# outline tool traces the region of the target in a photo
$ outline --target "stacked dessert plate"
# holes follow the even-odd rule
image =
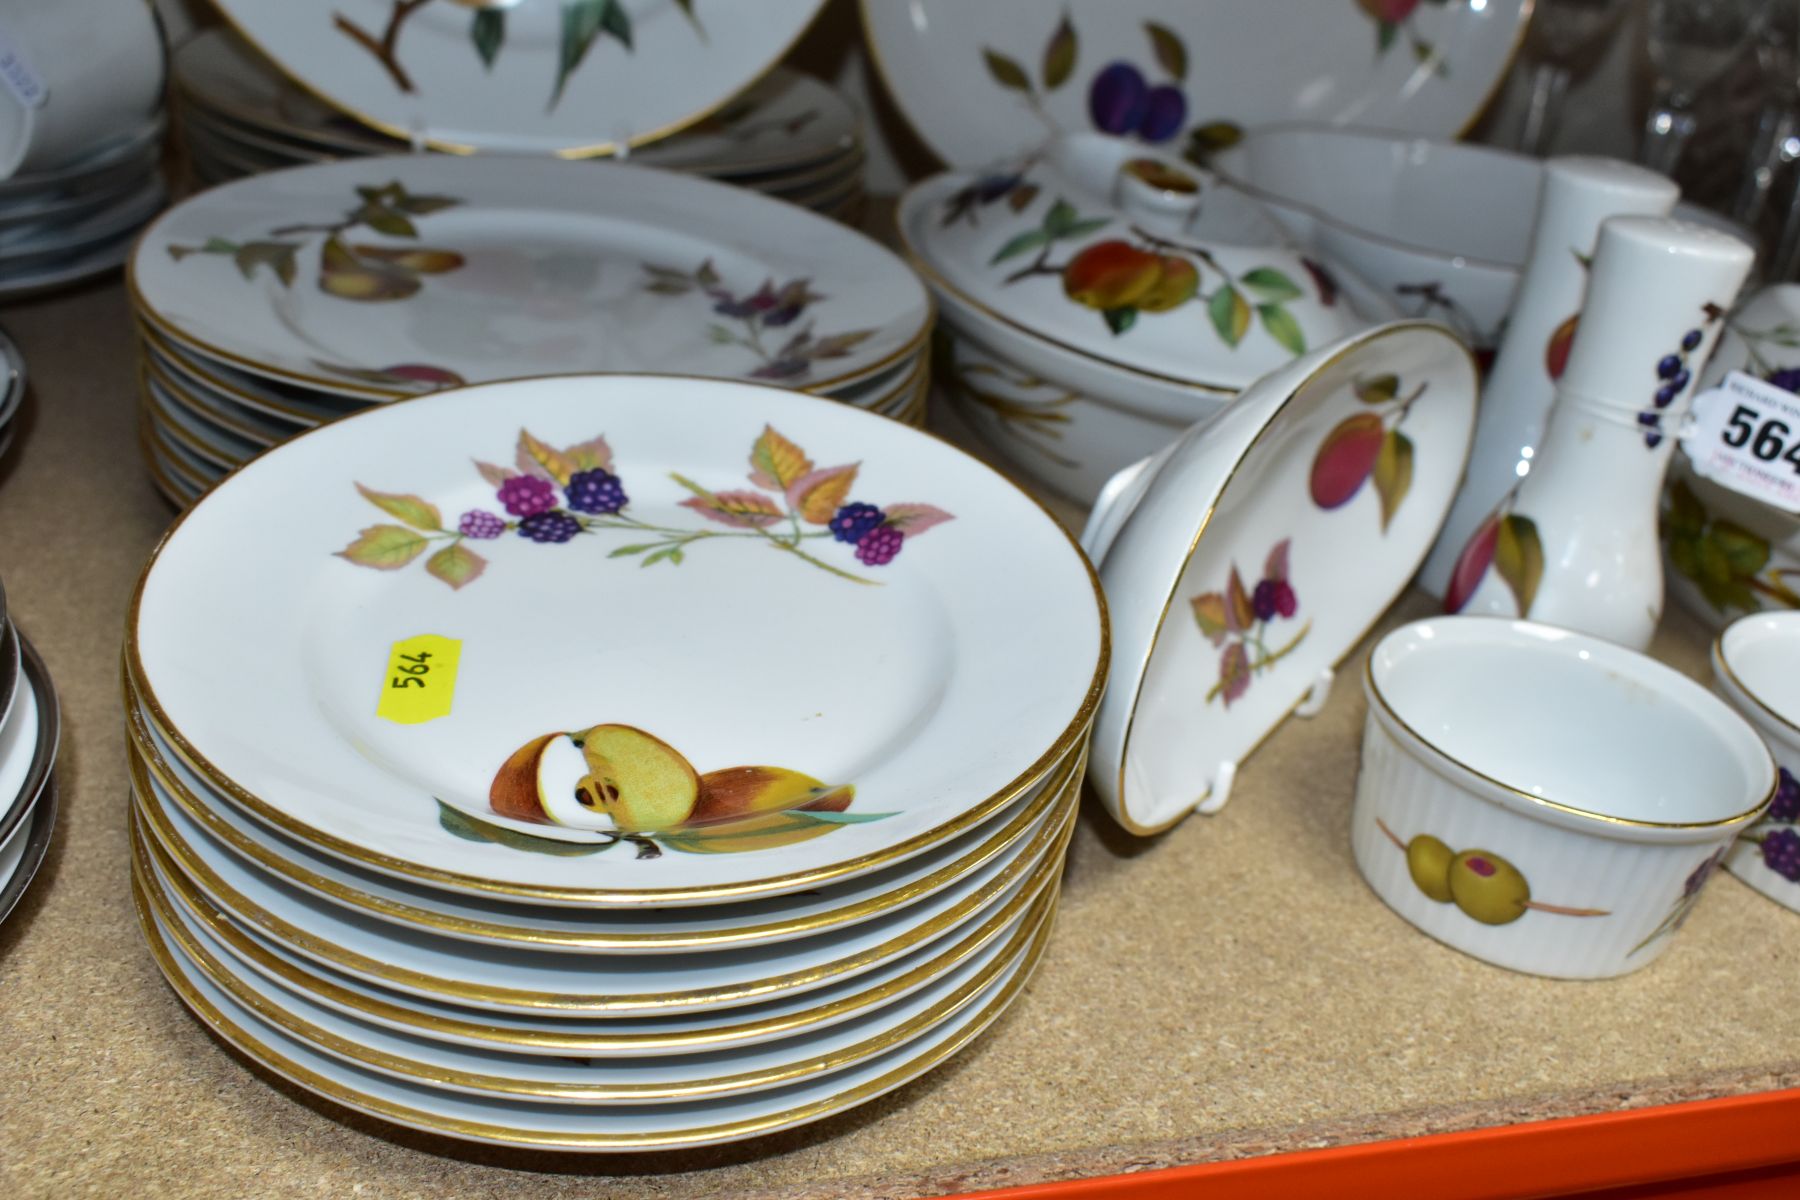
[[[37,174],[22,174],[0,181],[0,299],[14,299],[70,284],[116,269],[124,262],[140,229],[165,205],[168,196],[160,168],[164,122],[159,112],[116,136],[75,163]]]
[[[632,161],[702,175],[758,191],[854,224],[862,210],[864,150],[860,121],[846,97],[823,81],[779,66],[748,91],[713,114],[667,138],[628,151]],[[281,75],[279,70],[229,29],[207,29],[183,45],[172,60],[179,131],[196,177],[204,185],[294,165],[407,152],[411,142],[366,125],[327,105]]]
[[[181,517],[142,575],[127,627],[124,691],[132,755],[137,900],[151,952],[184,1002],[218,1035],[270,1070],[352,1109],[463,1139],[604,1152],[728,1141],[822,1118],[884,1093],[954,1055],[1018,997],[1047,939],[1108,649],[1104,604],[1088,561],[1043,509],[985,465],[903,425],[787,389],[716,380],[600,374],[505,382],[450,391],[364,411],[275,448],[223,482]]]
[[[9,916],[30,885],[46,855],[55,826],[58,801],[52,773],[60,736],[60,717],[57,697],[43,662],[8,616],[4,591],[0,589],[0,922]]]
[[[139,323],[144,449],[159,487],[177,504],[186,504],[227,471],[300,431],[396,398],[467,383],[574,372],[633,371],[775,382],[909,423],[923,423],[932,307],[921,283],[897,257],[862,235],[804,210],[693,176],[632,166],[413,154],[292,168],[222,185],[174,207],[147,230],[131,261],[131,286]]]
[[[23,406],[27,380],[25,361],[17,346],[4,331],[0,329],[0,457],[10,448],[16,432],[16,420]]]

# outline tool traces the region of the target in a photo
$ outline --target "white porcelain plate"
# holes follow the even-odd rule
[[[1315,121],[1453,137],[1477,116],[1509,66],[1531,8],[1530,0],[1249,0],[1077,0],[1053,6],[1030,0],[909,0],[862,0],[863,14],[879,69],[899,105],[932,148],[952,166],[976,167],[1029,150],[1051,133],[1093,129],[1200,155],[1235,138],[1235,132],[1279,121]]]
[[[201,1021],[253,1060],[317,1094],[396,1123],[474,1141],[592,1151],[618,1151],[733,1141],[820,1119],[883,1094],[948,1059],[987,1027],[1011,1003],[1037,963],[1042,939],[980,999],[920,1039],[852,1067],[805,1082],[744,1096],[652,1106],[566,1105],[471,1096],[399,1080],[333,1058],[264,1019],[213,984],[169,942],[159,919],[140,908],[140,919],[154,955],[177,993]]]
[[[702,380],[608,375],[523,381],[451,391],[350,416],[281,445],[224,482],[177,524],[144,573],[128,631],[131,671],[145,710],[200,776],[261,819],[335,855],[446,887],[578,905],[690,903],[793,891],[900,861],[1000,812],[1080,743],[1106,663],[1103,603],[1088,563],[1047,513],[990,468],[935,439],[847,406],[775,388]]]
[[[1089,777],[1121,824],[1143,834],[1168,826],[1198,805],[1211,812],[1225,802],[1239,764],[1295,707],[1322,702],[1334,668],[1404,589],[1437,533],[1463,472],[1474,420],[1477,372],[1467,348],[1442,325],[1395,322],[1318,351],[1265,378],[1158,458],[1118,476],[1098,501],[1084,543],[1098,559],[1114,617],[1114,666],[1095,730]]]
[[[255,47],[311,91],[391,137],[418,138],[438,148],[584,156],[657,139],[700,119],[755,81],[785,54],[818,12],[824,0],[760,0],[755,5],[704,0],[564,0],[557,4],[454,4],[421,0],[341,0],[329,6],[262,0],[220,0],[219,9]]]
[[[200,194],[166,213],[147,230],[133,258],[133,281],[143,314],[167,335],[253,372],[378,399],[456,383],[584,371],[665,371],[824,388],[900,360],[922,341],[931,317],[924,287],[899,259],[867,237],[792,205],[691,176],[625,166],[442,156],[401,156],[308,166],[243,179]]]

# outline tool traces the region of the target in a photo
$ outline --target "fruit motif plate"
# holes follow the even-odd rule
[[[139,802],[135,810],[146,859],[166,882],[178,874],[234,922],[315,963],[402,994],[479,1010],[511,1013],[638,1017],[720,1010],[808,992],[866,974],[895,959],[935,945],[947,945],[988,911],[1019,895],[1034,894],[1060,869],[1072,811],[1037,839],[912,910],[778,946],[669,955],[572,956],[519,948],[479,945],[397,927],[340,909],[228,858],[214,844],[186,842],[153,803]]]
[[[1184,0],[1076,0],[1056,7],[1027,0],[914,0],[907,4],[862,0],[863,16],[879,71],[906,116],[940,158],[957,167],[977,167],[1030,150],[1054,133],[1088,130],[1123,136],[1200,160],[1252,128],[1286,120],[1355,125],[1430,136],[1455,136],[1473,123],[1503,78],[1523,34],[1532,0],[1217,0],[1203,5]]]
[[[127,632],[129,674],[146,713],[194,773],[262,821],[336,856],[443,887],[574,905],[698,903],[796,891],[897,863],[999,814],[1080,745],[1095,706],[1107,659],[1104,605],[1089,563],[1043,509],[990,468],[936,440],[848,406],[771,387],[664,377],[606,376],[519,381],[452,391],[358,413],[282,444],[223,482],[175,525],[142,576]]]
[[[1047,823],[1082,775],[1079,755],[1060,766],[1049,784],[991,823],[900,864],[802,894],[727,905],[653,909],[609,914],[485,899],[423,886],[361,869],[306,846],[241,814],[182,766],[136,711],[128,714],[133,784],[140,803],[154,808],[191,845],[203,840],[273,876],[342,906],[384,920],[466,940],[573,952],[650,953],[772,943],[858,923],[922,900],[1001,857]]]
[[[586,1151],[627,1151],[734,1141],[814,1121],[882,1095],[949,1059],[990,1025],[1013,1000],[1036,966],[1051,927],[1046,921],[1021,961],[973,1003],[922,1038],[851,1067],[815,1079],[749,1095],[651,1106],[571,1105],[477,1097],[397,1079],[337,1059],[257,1013],[212,982],[182,952],[139,893],[139,918],[154,957],[175,991],[200,1021],[249,1058],[309,1091],[390,1122],[471,1141]]]
[[[755,81],[780,60],[814,18],[824,0],[765,0],[752,6],[705,0],[563,0],[558,4],[472,4],[427,0],[340,0],[331,6],[283,4],[277,0],[220,0],[219,8],[252,45],[303,86],[368,125],[388,135],[455,152],[482,150],[584,157],[659,139],[702,119]]]
[[[788,204],[704,179],[633,166],[408,155],[308,166],[247,178],[206,191],[167,212],[146,230],[131,263],[139,312],[169,338],[252,372],[346,394],[382,399],[451,384],[584,371],[667,371],[828,389],[895,364],[922,344],[932,315],[924,287],[899,259],[862,234]]]
[[[395,1077],[473,1094],[573,1104],[601,1103],[650,1104],[755,1092],[844,1068],[925,1033],[960,1010],[1015,962],[1042,923],[1049,896],[1040,898],[998,938],[922,989],[844,1022],[797,1037],[732,1049],[713,1049],[652,1059],[526,1055],[455,1045],[402,1032],[340,1012],[313,999],[305,990],[276,983],[255,972],[240,972],[230,951],[198,920],[173,909],[148,885],[148,900],[167,929],[211,981],[295,1035],[337,1057]]]
[[[985,949],[1011,929],[1042,894],[1021,890],[955,935],[856,976],[804,992],[725,1009],[629,1016],[580,1017],[564,1013],[503,1013],[402,994],[297,955],[252,930],[238,925],[185,879],[146,871],[153,902],[203,929],[233,957],[235,974],[248,972],[302,993],[336,1011],[392,1029],[448,1043],[519,1054],[615,1058],[657,1056],[753,1045],[836,1024],[911,994]]]
[[[1157,832],[1197,807],[1212,812],[1225,803],[1239,765],[1292,710],[1317,711],[1336,667],[1405,588],[1434,539],[1463,474],[1473,428],[1478,375],[1468,349],[1446,327],[1402,320],[1320,350],[1267,377],[1160,455],[1121,472],[1102,492],[1084,536],[1112,603],[1115,652],[1109,687],[1095,723],[1089,778],[1116,818],[1134,833]]]

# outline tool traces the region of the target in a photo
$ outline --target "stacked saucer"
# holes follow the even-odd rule
[[[55,827],[57,799],[52,771],[59,742],[60,718],[57,697],[41,658],[8,617],[4,592],[0,590],[0,921],[4,921],[20,900],[43,862]]]
[[[224,184],[175,206],[145,233],[131,262],[132,297],[139,317],[145,453],[161,489],[182,505],[226,472],[298,432],[392,399],[467,383],[575,372],[628,371],[776,382],[904,422],[922,424],[927,389],[931,303],[918,279],[896,256],[861,234],[796,207],[693,176],[618,164],[598,166],[547,159],[410,155],[294,168]]]
[[[859,119],[846,97],[820,80],[779,66],[754,87],[713,114],[664,139],[630,151],[631,161],[705,176],[767,194],[851,223],[861,218],[865,153]],[[326,105],[282,76],[278,69],[228,29],[207,30],[184,44],[172,59],[179,134],[198,182],[210,184],[290,166],[406,152],[410,143],[370,127]]]
[[[1107,650],[1104,605],[1086,558],[1037,504],[979,461],[899,424],[777,387],[651,376],[578,376],[477,386],[364,411],[277,448],[220,484],[179,520],[142,575],[127,628],[125,700],[132,752],[138,903],[152,952],[186,1005],[243,1054],[311,1091],[394,1122],[472,1140],[587,1150],[643,1149],[733,1140],[826,1117],[901,1085],[966,1046],[1018,996],[1047,939]]]
[[[26,390],[27,378],[25,361],[17,346],[4,330],[0,330],[0,457],[11,447],[16,429],[14,422],[22,408]]]
[[[159,113],[106,142],[75,163],[38,174],[19,174],[0,182],[0,299],[14,299],[79,281],[117,268],[125,261],[138,231],[166,204],[167,192],[160,168],[164,122]]]

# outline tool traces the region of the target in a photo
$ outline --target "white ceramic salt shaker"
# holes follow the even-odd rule
[[[1556,384],[1564,369],[1588,280],[1588,265],[1602,221],[1617,215],[1667,216],[1679,196],[1679,188],[1667,177],[1620,160],[1588,156],[1567,156],[1546,161],[1533,238],[1506,331],[1483,390],[1472,454],[1463,486],[1417,582],[1433,595],[1443,597],[1459,552],[1496,503],[1529,471],[1543,435]]]
[[[1639,650],[1647,645],[1662,612],[1663,580],[1657,535],[1658,497],[1678,432],[1695,390],[1695,379],[1718,338],[1725,311],[1751,268],[1755,253],[1739,239],[1710,228],[1667,218],[1617,217],[1602,224],[1580,323],[1533,466],[1480,522],[1461,550],[1448,583],[1446,611],[1522,617],[1584,632]]]

